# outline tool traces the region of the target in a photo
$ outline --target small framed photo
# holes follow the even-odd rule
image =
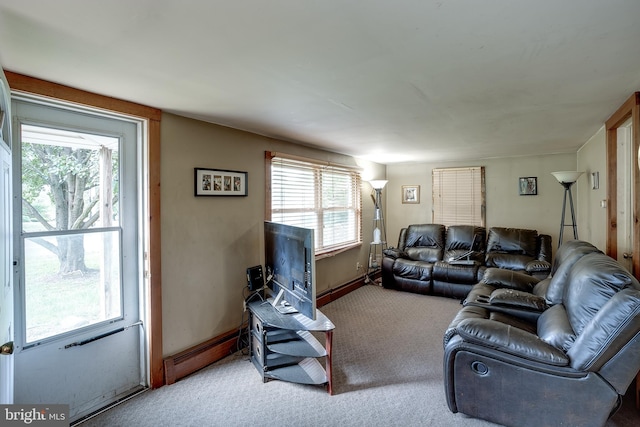
[[[194,172],[195,190],[195,196],[247,196],[247,172],[213,169],[195,168]]]
[[[519,177],[519,195],[537,195],[537,177]]]
[[[402,204],[420,204],[420,185],[402,185]]]

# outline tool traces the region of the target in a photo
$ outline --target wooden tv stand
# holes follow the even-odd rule
[[[280,314],[269,302],[255,301],[248,304],[250,328],[250,351],[251,361],[261,375],[264,382],[273,379],[305,384],[326,385],[328,393],[332,395],[332,336],[335,326],[320,310],[316,310],[316,320],[312,320],[300,314]],[[322,332],[326,335],[324,347],[311,332]],[[318,358],[325,357],[325,367],[320,363]]]

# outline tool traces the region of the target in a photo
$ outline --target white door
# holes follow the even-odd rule
[[[636,166],[635,161],[637,157],[633,155],[632,130],[632,125],[631,118],[617,129],[617,142],[618,146],[617,151],[617,192],[618,196],[617,201],[617,216],[618,220],[617,235],[617,251],[618,261],[630,272],[632,272],[632,265],[633,241],[632,237],[633,229],[633,196],[635,193],[633,187],[632,168]]]
[[[0,359],[0,404],[8,404],[13,403],[13,373],[14,359],[12,354],[13,336],[13,308],[12,263],[13,259],[12,253],[11,188],[11,121],[9,88],[1,68],[0,69],[0,237],[0,345],[4,345]]]
[[[15,357],[15,403],[69,404],[70,420],[77,420],[125,396],[143,389],[147,385],[140,294],[142,279],[139,222],[139,146],[141,123],[56,104],[40,99],[14,96],[13,104],[14,228],[19,234],[14,247],[19,273],[14,282],[20,286],[15,301],[16,312]]]

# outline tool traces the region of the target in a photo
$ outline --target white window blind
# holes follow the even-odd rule
[[[485,190],[484,167],[466,167],[462,168],[451,168],[433,169],[432,174],[433,216],[431,222],[448,226],[463,224],[468,225],[485,226]]]
[[[291,157],[278,153],[267,152],[267,219],[273,221],[315,230],[316,255],[342,250],[361,243],[361,196],[360,192],[361,180],[359,172],[354,168]]]

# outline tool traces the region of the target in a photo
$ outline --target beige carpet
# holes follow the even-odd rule
[[[334,396],[329,396],[322,387],[293,384],[277,381],[263,382],[245,352],[238,352],[172,385],[146,392],[80,424],[84,426],[372,426],[490,426],[494,424],[449,412],[444,395],[442,365],[442,338],[444,330],[460,307],[458,300],[399,292],[370,285],[351,293],[321,309],[335,324],[334,341]],[[640,412],[635,409],[632,395],[628,396],[623,407],[606,425],[613,427],[640,426]]]

